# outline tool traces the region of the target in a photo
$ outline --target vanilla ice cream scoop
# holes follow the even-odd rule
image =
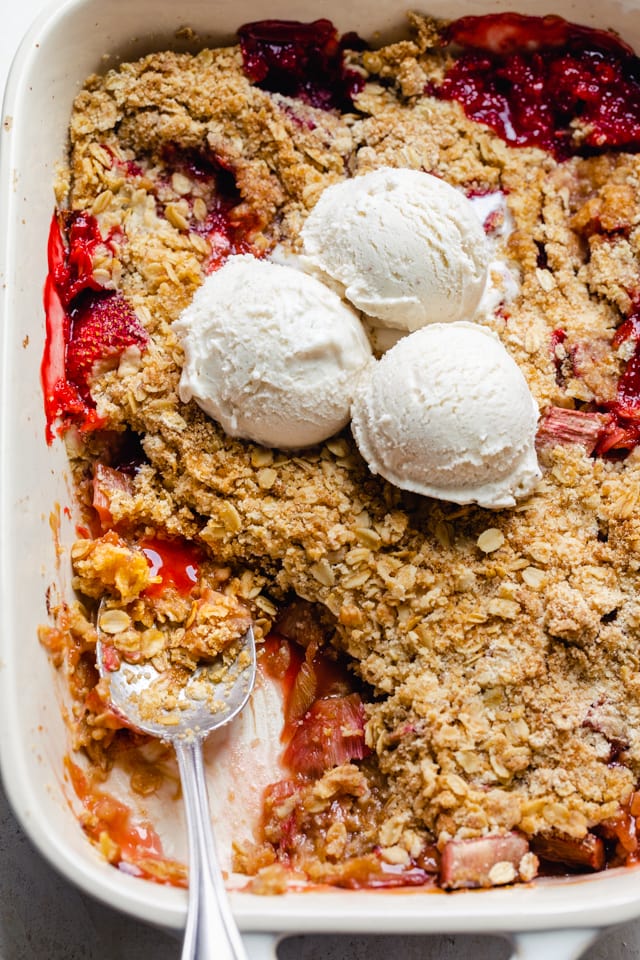
[[[357,314],[338,295],[314,278],[293,268],[243,255],[232,257],[203,283],[188,306],[174,325],[186,355],[179,386],[179,397],[184,403],[192,399],[231,436],[251,440],[264,445],[283,448],[297,448],[319,443],[343,428],[349,421],[352,396],[360,374],[371,361],[371,348]]]
[[[461,504],[473,503],[494,508],[513,506],[517,498],[529,494],[541,475],[534,446],[538,409],[520,369],[491,330],[472,323],[460,322],[451,324],[433,324],[400,340],[372,368],[357,390],[352,409],[352,428],[357,445],[373,473],[378,473],[396,486],[416,493]]]
[[[439,178],[419,171],[386,167],[330,186],[322,194],[304,224],[301,233],[304,255],[309,263],[341,286],[345,297],[356,307],[383,325],[405,331],[414,331],[430,323],[472,320],[485,288],[491,256],[482,225],[472,203],[460,192]]]

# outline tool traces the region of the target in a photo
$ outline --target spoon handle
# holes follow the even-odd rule
[[[240,936],[230,909],[222,876],[218,863],[213,834],[204,771],[201,740],[197,737],[187,741],[178,740],[174,743],[179,767],[186,812],[189,844],[189,895],[187,919],[181,960],[247,960]]]

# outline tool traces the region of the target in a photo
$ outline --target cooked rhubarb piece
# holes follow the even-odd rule
[[[607,425],[611,421],[611,416],[607,414],[566,409],[552,406],[546,412],[538,428],[536,442],[537,449],[558,444],[581,444],[589,456],[593,453]]]
[[[305,660],[300,666],[292,683],[285,703],[285,721],[290,724],[300,720],[312,706],[318,695],[318,678],[313,664]]]
[[[587,834],[584,838],[579,840],[571,837],[553,835],[545,836],[539,835],[532,838],[531,846],[536,855],[542,859],[563,864],[572,869],[600,870],[604,868],[605,862],[605,849],[603,840],[592,834]]]
[[[562,160],[573,154],[591,153],[614,147],[635,150],[640,144],[640,85],[637,56],[613,34],[572,24],[557,16],[533,17],[505,13],[486,16],[466,17],[452,23],[445,34],[448,40],[465,48],[434,92],[438,96],[459,101],[469,117],[490,127],[509,143],[519,146],[539,146]]]
[[[296,732],[299,723],[316,700],[346,696],[352,692],[353,684],[343,664],[333,656],[326,655],[326,644],[331,631],[323,622],[323,613],[320,607],[298,599],[287,606],[276,621],[274,634],[268,638],[263,646],[261,664],[268,675],[283,682],[285,728],[282,739],[287,740]]]
[[[93,490],[92,505],[98,515],[102,529],[107,531],[114,523],[111,509],[112,503],[121,495],[131,495],[133,488],[132,478],[120,471],[97,461],[94,465],[92,486]]]
[[[621,865],[627,862],[636,862],[640,839],[637,833],[636,815],[632,812],[634,808],[633,799],[628,804],[622,807],[618,816],[605,821],[598,825],[597,832],[605,841],[611,841],[615,845],[613,853],[607,850],[607,860],[612,865]]]
[[[511,833],[506,835],[447,842],[442,853],[440,881],[442,886],[449,889],[488,887],[514,881],[520,877],[520,865],[522,860],[529,852],[528,840],[520,834]]]
[[[321,646],[326,640],[328,631],[322,620],[323,613],[322,608],[301,599],[296,599],[287,605],[276,621],[274,629],[280,635],[298,644],[305,649],[311,645]]]
[[[334,766],[338,766],[351,760],[364,758],[367,752],[364,739],[364,707],[358,694],[354,693],[344,697],[333,697],[316,701],[300,722],[284,753],[283,760],[293,771],[310,776],[317,776]]]
[[[263,803],[263,829],[266,840],[276,848],[281,859],[287,861],[290,856],[295,853],[296,841],[299,837],[297,810],[300,802],[300,783],[293,779],[283,779],[267,786],[264,792]]]
[[[122,661],[120,654],[116,647],[108,643],[104,643],[103,646],[104,651],[103,660],[106,669],[110,671],[115,671],[119,669]],[[91,692],[94,693],[95,689]]]

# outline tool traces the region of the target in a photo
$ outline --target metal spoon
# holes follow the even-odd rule
[[[101,677],[108,679],[111,705],[138,730],[173,744],[177,757],[186,811],[189,853],[189,902],[181,960],[246,960],[246,954],[229,905],[217,857],[211,822],[203,762],[202,744],[207,734],[231,721],[242,709],[248,700],[255,681],[256,659],[254,636],[251,626],[242,639],[233,662],[224,664],[219,661],[198,667],[188,681],[175,689],[170,674],[160,674],[148,660],[138,665],[123,661],[119,666],[108,653],[113,648],[100,628],[101,617],[106,608],[103,600],[97,613],[97,666]],[[158,707],[155,691],[171,690],[176,704]]]

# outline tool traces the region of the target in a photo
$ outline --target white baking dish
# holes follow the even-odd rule
[[[102,860],[85,838],[72,811],[63,779],[63,757],[68,750],[67,733],[60,714],[60,685],[35,635],[39,624],[47,621],[46,592],[52,584],[69,591],[67,546],[73,538],[72,496],[62,444],[46,445],[39,370],[44,330],[42,291],[46,268],[46,235],[54,203],[52,188],[56,163],[63,157],[70,104],[85,76],[122,58],[176,44],[175,30],[189,24],[205,43],[226,42],[240,23],[265,16],[309,20],[322,15],[333,19],[341,30],[356,29],[365,36],[398,34],[403,28],[405,0],[323,0],[321,5],[295,0],[181,0],[180,5],[164,0],[67,0],[40,17],[23,42],[10,75],[3,115],[0,218],[2,343],[0,416],[1,526],[0,551],[0,761],[5,786],[18,817],[37,847],[64,875],[101,900],[146,921],[176,929],[183,925],[186,911],[185,892],[124,876]],[[272,956],[276,936],[284,932],[360,932],[375,933],[496,932],[515,936],[519,955],[576,958],[598,928],[640,916],[640,874],[627,868],[575,881],[546,881],[531,887],[460,893],[309,891],[264,899],[241,891],[232,893],[233,907],[253,958]],[[640,4],[559,1],[552,11],[586,24],[615,29],[640,50]],[[254,760],[238,777],[238,741],[254,735],[255,710],[241,727],[211,747],[218,768],[234,763],[231,779],[258,782],[263,775]],[[481,3],[470,0],[431,0],[423,6],[436,15],[451,16],[513,8],[509,0]],[[183,830],[177,808],[171,811],[171,851],[182,855]],[[526,13],[549,13],[546,0],[527,0]],[[223,795],[214,818],[223,839],[226,800]],[[212,777],[211,791],[228,793],[230,779]]]

